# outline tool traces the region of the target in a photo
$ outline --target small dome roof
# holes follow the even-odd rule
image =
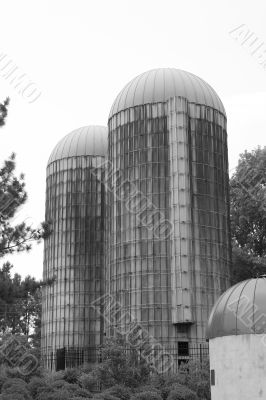
[[[219,97],[212,87],[202,79],[191,73],[181,70],[173,68],[161,68],[159,69],[154,69],[143,73],[132,80],[125,86],[116,98],[112,106],[109,117],[110,118],[119,111],[135,106],[149,103],[164,102],[170,98],[176,96],[181,96],[187,98],[188,101],[208,106],[216,109],[225,115],[226,115],[224,107]]]
[[[266,333],[266,280],[265,276],[260,276],[262,277],[247,280],[237,284],[228,289],[218,300],[214,306],[210,315],[207,330],[207,337],[210,339],[223,336],[250,334],[259,334]]]
[[[106,155],[107,151],[107,138],[108,136],[107,127],[101,126],[89,126],[85,127],[82,127],[71,132],[60,140],[57,144],[49,157],[48,164],[53,162],[64,158],[82,156],[89,155],[102,156]]]

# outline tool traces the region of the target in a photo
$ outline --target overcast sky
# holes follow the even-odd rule
[[[46,166],[49,155],[56,143],[65,135],[74,129],[87,125],[107,125],[108,114],[115,97],[128,81],[144,71],[159,67],[175,67],[189,71],[204,79],[217,91],[227,109],[230,170],[236,165],[239,153],[265,144],[266,120],[266,67],[263,63],[263,55],[266,61],[266,1],[262,1],[168,0],[123,0],[21,1],[1,1],[0,2],[1,23],[0,28],[0,102],[7,96],[12,97],[6,127],[0,130],[0,158],[1,162],[13,151],[17,153],[17,170],[25,173],[29,199],[18,217],[37,224],[44,219]],[[41,93],[37,100],[29,104],[29,91],[22,96],[1,72],[1,54],[5,54],[25,75],[29,82],[35,82],[36,94]],[[7,258],[15,264],[15,270],[23,275],[32,274],[38,278],[42,277],[42,245],[38,245],[31,253]]]

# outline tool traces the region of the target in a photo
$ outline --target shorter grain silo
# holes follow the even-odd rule
[[[265,276],[254,279],[250,279],[237,284],[226,291],[218,300],[213,308],[208,324],[207,335],[209,339],[210,352],[211,388],[212,400],[226,400],[230,399],[239,400],[257,400],[266,398],[266,281]]]
[[[87,361],[96,361],[96,347],[102,343],[103,335],[103,320],[100,311],[90,305],[104,294],[104,254],[105,200],[104,174],[105,156],[107,149],[107,128],[100,126],[88,126],[76,130],[68,134],[56,145],[49,159],[47,169],[46,194],[46,220],[52,223],[52,235],[45,240],[44,249],[42,320],[42,357],[44,365],[48,368],[59,369],[75,366]]]

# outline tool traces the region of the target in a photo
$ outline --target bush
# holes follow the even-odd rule
[[[50,384],[55,381],[60,380],[64,380],[64,371],[58,371],[56,372],[48,370],[45,370],[43,376],[44,380],[48,383],[46,384]]]
[[[107,339],[101,350],[101,354],[102,360],[101,364],[96,367],[95,371],[98,377],[99,382],[103,388],[108,388],[118,384],[134,388],[139,386],[140,383],[146,383],[152,370],[151,366],[143,359],[139,357],[139,352],[133,349],[133,348],[129,350],[124,338],[120,337],[112,338]]]
[[[186,386],[187,379],[187,375],[181,370],[176,374],[169,375],[165,380],[165,385],[163,386],[167,386],[169,387],[175,385],[175,384],[182,385]]]
[[[33,377],[30,381],[28,385],[28,389],[32,397],[35,398],[39,392],[46,389],[47,385],[43,378],[37,377]]]
[[[85,399],[84,398],[88,399],[93,397],[93,396],[88,390],[78,387],[76,391],[75,390],[74,395],[80,398],[81,398]]]
[[[52,381],[51,384],[50,384],[53,389],[66,389],[68,388],[70,384],[68,384],[65,380],[61,379],[57,379],[59,380]]]
[[[84,363],[84,364],[80,366],[80,372],[83,373],[87,374],[91,372],[95,369],[95,363],[91,363],[88,362]]]
[[[161,391],[162,387],[165,385],[166,381],[169,377],[162,374],[152,374],[148,382],[148,385],[157,389]]]
[[[5,383],[7,379],[7,374],[6,369],[2,364],[0,367],[0,393],[2,388],[2,387],[4,383]]]
[[[174,374],[169,374],[165,375],[153,374],[150,378],[147,385],[143,386],[140,386],[137,390],[137,392],[144,391],[146,386],[148,392],[149,391],[153,391],[157,390],[157,392],[161,395],[164,400],[166,400],[170,392],[170,391],[174,389],[175,385],[182,385],[187,386],[186,383],[186,378],[184,373],[180,373]]]
[[[4,394],[0,395],[0,400],[24,400],[24,396],[21,394]]]
[[[103,392],[98,394],[93,397],[93,400],[119,400],[119,398],[110,394]]]
[[[155,391],[144,391],[140,393],[137,393],[131,397],[131,400],[162,400],[162,397]]]
[[[128,387],[121,385],[116,385],[112,387],[104,391],[106,392],[103,393],[109,394],[118,398],[122,400],[129,400],[131,396],[132,392]]]
[[[209,381],[203,380],[197,384],[196,392],[199,399],[206,400],[211,400],[210,383]]]
[[[78,383],[78,380],[80,375],[80,371],[77,369],[71,368],[73,369],[67,369],[64,371],[63,378],[66,382],[71,383]]]
[[[82,394],[86,393],[87,394],[89,395],[90,393],[86,390],[81,388],[76,384],[71,384],[67,382],[62,380],[58,380],[58,381],[53,382],[51,386],[53,390],[63,390],[68,392],[72,394],[72,396],[79,392]]]
[[[48,387],[41,387],[40,390],[37,390],[37,394],[35,398],[37,400],[44,400],[49,399],[49,397],[53,395],[54,391],[51,387],[47,386]]]
[[[70,400],[84,400],[84,397],[74,397]],[[91,397],[85,397],[85,399],[89,399],[93,398],[93,396]]]
[[[4,383],[2,387],[2,391],[3,393],[8,389],[15,386],[18,387],[25,388],[27,387],[27,383],[23,380],[19,378],[10,378],[8,379],[7,379],[5,383]]]
[[[193,391],[186,387],[181,385],[175,385],[175,388],[172,390],[167,398],[167,400],[198,400],[197,394]]]
[[[13,396],[13,398],[18,397],[22,397],[23,400],[31,400],[32,398],[27,387],[27,383],[21,379],[17,378],[13,378],[15,379],[7,379],[7,381],[3,384],[2,389],[2,395],[6,395],[4,397],[7,395]]]
[[[80,376],[78,381],[80,386],[85,389],[89,391],[95,390],[94,389],[97,384],[98,379],[97,378],[96,374],[93,372],[91,372],[87,374],[84,373]]]
[[[185,365],[182,364],[180,370],[184,374],[185,378],[185,385],[189,387],[192,391],[196,392],[200,399],[209,400],[211,399],[210,388],[210,383],[209,362],[206,358],[201,362],[198,360],[191,360]]]
[[[59,390],[52,392],[48,392],[50,393],[44,392],[40,393],[38,397],[36,398],[39,400],[71,400],[73,397],[73,392],[72,394],[66,390],[62,389],[63,390]]]
[[[161,397],[161,393],[160,389],[156,388],[155,386],[147,385],[143,385],[139,386],[136,390],[136,393],[149,392],[151,392],[159,394]]]
[[[70,400],[84,400],[84,397],[74,397]],[[86,397],[86,399],[87,399],[87,398]]]
[[[83,399],[87,399],[92,398],[92,394],[87,390],[82,388],[76,384],[69,383],[62,379],[57,379],[53,381],[50,376],[48,382],[43,380],[39,381],[39,388],[38,385],[38,379],[36,379],[29,384],[29,388],[31,392],[36,400],[66,400],[70,399],[72,400],[75,396]]]

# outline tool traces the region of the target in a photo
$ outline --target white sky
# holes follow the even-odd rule
[[[42,93],[37,101],[30,104],[17,93],[13,87],[0,75],[0,102],[8,95],[12,98],[6,127],[0,130],[0,162],[14,150],[17,154],[17,171],[25,173],[29,200],[21,212],[21,217],[38,222],[44,219],[45,179],[46,164],[50,153],[58,141],[72,130],[82,126],[95,124],[106,125],[110,108],[115,97],[128,81],[146,70],[159,67],[176,67],[192,72],[204,79],[217,91],[227,109],[230,169],[236,165],[239,153],[265,144],[266,120],[266,69],[262,68],[256,57],[228,33],[244,23],[258,39],[258,43],[266,42],[266,1],[228,0],[186,0],[121,0],[23,1],[2,1],[0,3],[1,20],[0,25],[0,52],[8,55],[18,67],[34,81]],[[42,245],[38,245],[30,254],[8,257],[15,265],[15,270],[24,276],[30,274],[42,278]]]

